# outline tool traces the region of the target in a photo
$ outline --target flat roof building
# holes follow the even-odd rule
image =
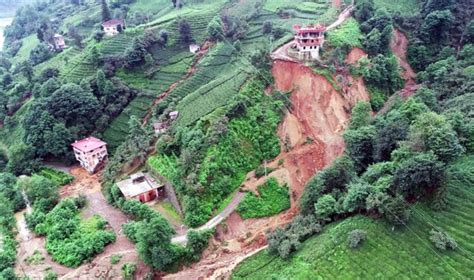
[[[106,147],[108,144],[94,137],[89,137],[81,140],[77,141],[72,144],[73,150],[76,158],[79,162],[81,166],[85,169],[91,174],[96,172],[106,163],[108,156],[107,149]]]
[[[132,175],[127,179],[116,183],[122,193],[126,199],[133,199],[137,200],[141,202],[148,202],[153,200],[159,197],[164,196],[163,185],[158,183],[155,179],[147,173],[139,172]]]

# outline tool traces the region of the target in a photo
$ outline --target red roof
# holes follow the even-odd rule
[[[84,139],[74,142],[76,143],[71,144],[73,147],[83,152],[88,152],[96,149],[101,147],[105,145],[107,145],[108,144],[94,137],[89,137]]]
[[[124,23],[125,22],[121,19],[113,19],[102,23],[103,26],[110,26],[108,27],[112,26],[123,25]]]

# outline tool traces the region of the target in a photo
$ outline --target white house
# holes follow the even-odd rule
[[[71,144],[73,148],[76,159],[79,161],[81,166],[85,169],[91,174],[97,172],[100,168],[106,161],[108,157],[106,143],[94,137],[89,137]]]
[[[198,51],[199,53],[200,47],[198,44],[190,44],[189,47],[189,51],[194,54],[196,54]]]
[[[113,19],[102,23],[102,26],[106,36],[114,36],[120,33],[125,29],[125,25],[124,20],[120,19]]]

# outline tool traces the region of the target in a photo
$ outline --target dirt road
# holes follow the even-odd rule
[[[237,207],[244,197],[246,193],[238,192],[234,195],[234,196],[231,201],[222,212],[217,215],[202,226],[193,230],[199,231],[206,230],[214,228],[228,217],[232,212],[236,210]],[[187,243],[187,235],[186,237],[187,231],[186,233],[172,238],[172,242],[177,244],[181,244],[183,245]]]

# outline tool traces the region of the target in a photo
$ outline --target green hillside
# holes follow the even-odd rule
[[[363,216],[355,216],[330,225],[320,234],[303,243],[299,251],[287,261],[263,252],[246,260],[234,271],[232,279],[374,279],[470,279],[474,277],[473,257],[474,245],[474,224],[471,218],[474,214],[474,155],[460,159],[450,167],[448,187],[447,209],[440,211],[431,210],[426,204],[406,205],[412,209],[412,216],[408,223],[395,229],[383,221]],[[447,232],[455,239],[459,246],[455,251],[444,252],[437,249],[429,240],[430,232],[434,227]],[[360,248],[350,249],[347,244],[347,234],[354,229],[361,229],[367,231],[367,238]]]

